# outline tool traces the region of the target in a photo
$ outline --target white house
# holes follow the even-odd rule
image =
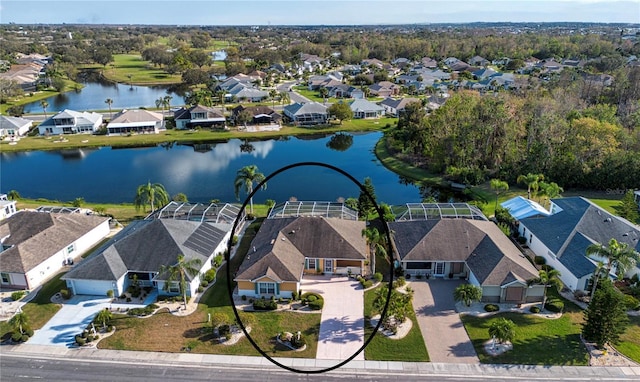
[[[26,211],[20,211],[12,216],[0,222],[0,237],[2,241],[0,248],[0,283],[3,287],[27,289],[34,289],[53,276],[74,259],[80,256],[99,242],[109,233],[109,218],[77,213],[57,213]]]
[[[114,116],[107,126],[108,135],[117,135],[131,133],[157,133],[161,130],[164,130],[164,118],[162,114],[141,109],[127,110],[126,109]]]
[[[365,99],[357,99],[350,103],[350,107],[353,113],[353,118],[358,119],[364,119],[379,118],[384,115],[385,110],[383,107]]]
[[[297,125],[311,125],[326,124],[328,119],[327,107],[317,102],[310,102],[308,103],[296,103],[285,106],[283,110],[285,116],[287,116],[291,121]]]
[[[7,194],[0,194],[0,221],[5,219],[17,213],[16,200],[9,200]]]
[[[103,121],[102,115],[94,112],[79,112],[67,109],[56,114],[42,122],[38,127],[39,133],[41,135],[50,135],[71,134],[82,133],[91,134],[97,131],[101,125]]]
[[[640,251],[640,228],[626,220],[611,214],[588,200],[581,197],[551,199],[551,215],[547,217],[533,217],[521,219],[519,223],[519,234],[524,237],[529,248],[537,255],[545,258],[547,264],[558,270],[561,274],[561,279],[566,286],[573,291],[583,291],[588,290],[591,277],[596,268],[596,262],[603,259],[591,258],[586,256],[586,250],[589,245],[596,244],[607,245],[612,238],[633,248]],[[632,270],[627,274],[640,273],[640,269]]]
[[[236,212],[224,215],[229,205],[219,208],[214,205],[206,205],[172,202],[144,220],[134,221],[106,243],[90,257],[77,265],[62,278],[73,293],[81,295],[106,295],[108,290],[113,290],[115,295],[120,295],[125,292],[135,278],[141,287],[150,287],[160,294],[176,295],[179,291],[178,282],[174,282],[165,290],[164,286],[168,275],[160,272],[162,267],[176,264],[179,255],[184,255],[185,261],[200,260],[199,272],[194,275],[187,275],[188,288],[187,296],[195,295],[203,274],[211,268],[213,258],[218,254],[223,254],[226,250]]]
[[[0,140],[7,139],[14,139],[18,137],[26,135],[32,126],[32,121],[23,118],[0,115]]]

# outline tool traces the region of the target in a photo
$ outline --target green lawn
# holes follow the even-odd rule
[[[5,114],[7,109],[15,105],[25,105],[29,103],[35,102],[51,97],[61,94],[61,93],[54,90],[53,88],[49,88],[49,89],[27,93],[23,96],[12,99],[10,99],[5,103],[0,104],[0,113]],[[64,91],[71,91],[76,89],[80,89],[84,86],[79,83],[66,79],[65,80],[65,86]],[[44,110],[36,110],[36,113],[40,113]]]
[[[103,71],[103,75],[109,80],[121,83],[131,83],[139,85],[166,84],[181,83],[181,75],[177,74],[169,74],[163,69],[154,65],[148,61],[143,60],[139,54],[115,54],[113,62],[104,67],[100,66],[92,66],[93,68]]]
[[[581,318],[581,313],[565,313],[561,318],[552,320],[527,314],[513,313],[503,313],[485,318],[463,315],[462,320],[475,348],[481,363],[504,364],[570,365],[587,365],[589,358],[587,351],[580,339],[581,326],[575,321]],[[495,357],[491,357],[484,352],[483,344],[490,339],[488,329],[492,322],[503,316],[516,324],[516,334],[512,350]]]
[[[413,323],[411,330],[405,337],[399,340],[390,339],[378,333],[365,349],[365,358],[368,360],[393,361],[424,362],[429,361],[429,357],[413,310],[409,317]],[[364,297],[364,309],[365,321],[374,315],[372,306],[377,288],[365,292]],[[365,341],[371,334],[374,329],[368,326],[365,329]]]
[[[625,333],[621,336],[619,344],[615,345],[615,348],[621,353],[635,361],[640,363],[640,317],[636,316],[630,316],[630,324]]]

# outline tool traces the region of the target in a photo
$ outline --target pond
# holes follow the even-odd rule
[[[244,166],[255,164],[265,176],[289,164],[306,161],[322,162],[338,167],[362,182],[366,176],[372,179],[378,200],[391,204],[421,201],[424,193],[435,192],[440,199],[448,200],[452,196],[430,189],[423,189],[402,179],[382,165],[372,151],[382,133],[375,133],[343,134],[344,140],[324,136],[245,142],[237,139],[226,142],[188,145],[168,143],[155,147],[119,149],[107,147],[92,149],[79,149],[43,152],[2,153],[0,157],[2,192],[17,190],[23,197],[70,201],[80,196],[88,201],[113,203],[132,202],[137,186],[149,181],[163,184],[171,195],[184,192],[191,202],[208,202],[214,198],[226,202],[235,202],[234,181],[237,171]],[[257,193],[253,201],[260,202],[270,199],[280,202],[295,198],[300,201],[307,200],[334,201],[339,198],[358,197],[359,189],[347,178],[329,169],[321,167],[299,167],[279,174],[268,183],[266,189]],[[247,196],[241,191],[240,197]]]
[[[172,97],[171,105],[184,105],[184,93],[170,86],[141,86],[115,83],[98,79],[94,76],[86,76],[81,83],[85,86],[78,91],[74,90],[45,99],[48,104],[47,113],[53,113],[67,109],[79,111],[94,110],[108,110],[109,106],[104,101],[109,98],[113,100],[111,107],[114,112],[127,108],[129,109],[142,107],[155,108],[157,99],[168,95]],[[42,113],[43,110],[39,100],[25,105],[24,113]]]

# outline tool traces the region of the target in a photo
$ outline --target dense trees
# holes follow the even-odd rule
[[[586,340],[594,342],[602,349],[606,343],[616,343],[620,335],[624,332],[629,321],[626,312],[624,301],[624,296],[617,290],[614,287],[609,279],[602,280],[594,294],[592,300],[587,308],[584,312],[585,323],[583,325],[582,334]]]

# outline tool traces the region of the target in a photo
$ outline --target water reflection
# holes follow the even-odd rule
[[[330,139],[327,143],[326,146],[334,150],[339,151],[345,151],[349,149],[353,144],[353,135],[345,133],[335,133]]]

